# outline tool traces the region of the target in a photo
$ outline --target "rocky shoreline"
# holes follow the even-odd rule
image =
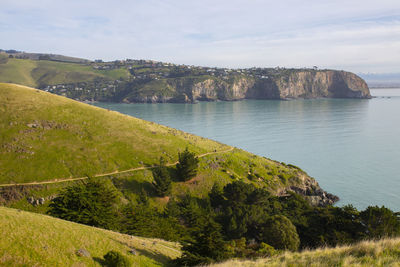
[[[299,177],[299,181],[296,185],[291,185],[278,192],[277,196],[281,197],[288,196],[290,192],[296,193],[303,196],[310,204],[314,206],[318,206],[322,207],[332,205],[339,201],[341,199],[337,196],[327,192],[320,187],[318,183],[315,179],[310,177],[305,173],[301,171]]]

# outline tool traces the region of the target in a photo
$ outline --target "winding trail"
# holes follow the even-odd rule
[[[66,182],[73,181],[84,180],[89,178],[86,175],[85,177],[69,178],[54,179],[54,180],[39,182],[20,183],[6,184],[0,184],[0,187],[23,186],[34,185],[39,185],[50,184]],[[152,169],[157,167],[159,166],[150,166],[148,167],[139,167],[121,171],[116,171],[108,173],[98,174],[91,176],[94,177],[101,177],[118,174],[132,172],[143,170]],[[210,152],[199,155],[197,158],[201,158],[210,155],[222,153],[226,153],[234,150],[234,147],[230,147],[230,148],[226,150]],[[180,162],[178,161],[175,162],[166,164],[166,166],[174,166],[176,165]]]

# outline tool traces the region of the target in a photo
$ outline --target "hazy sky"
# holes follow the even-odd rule
[[[225,67],[269,67],[278,66],[293,67],[314,66],[342,69],[358,72],[400,72],[400,0],[282,0],[278,1],[242,0],[132,0],[128,1],[76,0],[61,1],[53,0],[0,0],[0,31],[1,35],[0,48],[21,50],[29,52],[48,52],[93,59],[100,58],[107,60],[131,58],[140,59],[151,59],[176,63]]]

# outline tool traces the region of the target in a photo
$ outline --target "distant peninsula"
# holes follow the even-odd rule
[[[344,71],[313,68],[292,69],[284,68],[256,68],[236,69],[180,65],[149,60],[138,60],[130,59],[107,62],[100,60],[93,61],[60,55],[29,53],[13,50],[0,50],[0,82],[15,83],[34,87],[81,101],[117,102],[122,103],[195,103],[199,101],[233,101],[245,99],[270,99],[283,100],[303,98],[350,98],[367,99],[371,97],[367,83],[354,73]]]

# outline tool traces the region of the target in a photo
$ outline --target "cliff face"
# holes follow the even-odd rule
[[[283,76],[279,78],[275,81],[277,86],[279,89],[280,99],[291,98],[317,98],[321,97],[342,98],[371,98],[370,93],[366,82],[356,75],[352,73],[341,71],[330,71],[308,72],[302,71]]]
[[[208,101],[225,100],[229,101],[245,99],[285,99],[308,98],[370,98],[371,96],[366,82],[355,74],[349,72],[329,70],[320,71],[310,70],[284,70],[276,75],[259,78],[245,75],[241,75],[228,79],[224,79],[213,77],[202,79],[198,79],[182,77],[173,79],[167,79],[160,83],[158,90],[148,85],[138,88],[133,88],[133,92],[130,97],[124,99],[125,102],[180,102],[189,103],[199,101]],[[152,89],[146,90],[147,87]]]

